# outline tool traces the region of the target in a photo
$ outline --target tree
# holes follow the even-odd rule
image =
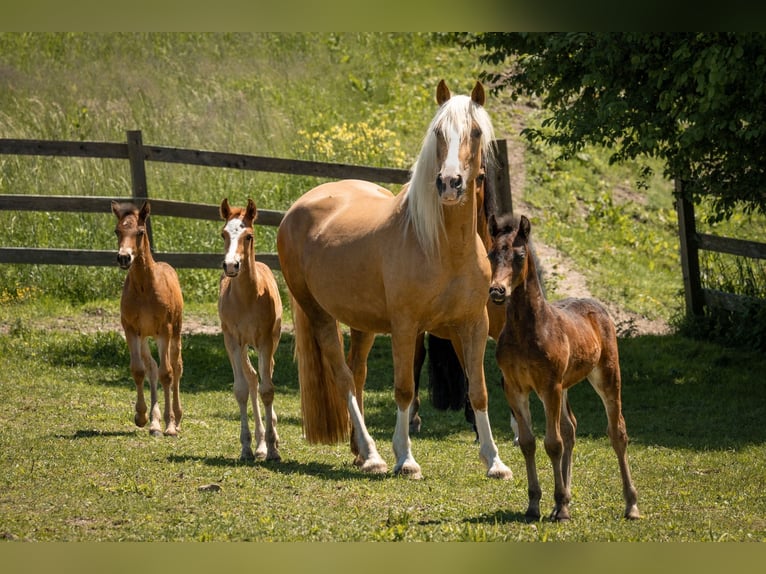
[[[480,50],[481,61],[503,69],[501,73],[485,73],[485,79],[496,91],[509,87],[515,99],[520,95],[537,95],[551,114],[540,129],[525,129],[526,138],[560,145],[566,157],[590,144],[603,145],[613,150],[612,162],[649,156],[664,159],[666,177],[682,179],[692,202],[703,196],[711,197],[716,219],[728,218],[735,207],[766,213],[766,33],[487,33],[462,36],[462,44]]]

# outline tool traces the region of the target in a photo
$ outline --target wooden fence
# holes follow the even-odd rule
[[[731,311],[741,311],[751,299],[740,295],[703,288],[700,272],[699,251],[703,250],[728,254],[755,259],[766,259],[766,244],[711,235],[697,232],[693,204],[684,198],[682,181],[675,181],[675,205],[678,217],[681,259],[687,314],[702,316],[705,306],[712,308],[721,308]]]
[[[111,200],[140,202],[150,197],[145,162],[150,161],[339,179],[355,178],[384,183],[404,184],[409,178],[408,170],[272,158],[239,154],[144,145],[140,131],[127,131],[127,143],[83,142],[9,139],[0,139],[0,154],[115,159],[129,160],[132,186],[132,197],[114,197],[26,195],[0,194],[0,210],[80,212],[110,213]],[[0,263],[59,264],[68,265],[115,266],[116,250],[52,249],[28,246],[22,248],[0,247]],[[152,215],[181,217],[216,221],[220,218],[218,205],[182,202],[151,198]],[[497,163],[488,170],[488,177],[492,178],[499,208],[512,211],[506,140],[497,140]],[[195,253],[161,252],[154,254],[157,260],[166,261],[176,267],[197,268],[217,268],[221,265],[222,253]],[[258,225],[279,226],[283,212],[259,208]],[[257,258],[276,270],[280,269],[276,253],[261,253]],[[153,252],[154,243],[151,226],[146,226]]]

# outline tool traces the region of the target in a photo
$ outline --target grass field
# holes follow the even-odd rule
[[[672,336],[647,336],[621,340],[625,416],[631,441],[629,452],[643,520],[625,522],[616,460],[605,435],[606,420],[598,397],[585,383],[569,393],[579,424],[574,466],[572,520],[569,524],[525,523],[526,482],[521,453],[514,446],[490,343],[486,362],[493,429],[503,459],[514,471],[514,479],[504,482],[485,479],[473,435],[460,413],[436,411],[424,400],[424,432],[413,440],[413,453],[423,469],[424,481],[364,476],[352,465],[348,445],[310,446],[301,437],[300,409],[291,335],[285,332],[276,362],[277,401],[282,463],[239,463],[238,412],[231,390],[232,378],[220,334],[185,335],[182,398],[185,414],[179,439],[155,439],[132,425],[133,384],[129,375],[127,349],[118,331],[79,333],[40,328],[31,311],[15,321],[4,306],[2,322],[13,326],[0,337],[0,443],[3,455],[0,465],[0,534],[7,539],[47,541],[236,541],[766,541],[766,502],[761,491],[766,479],[766,434],[762,424],[766,392],[760,377],[766,366],[763,356]],[[382,455],[392,464],[390,443],[395,418],[388,337],[379,337],[372,353],[365,401],[367,423]],[[552,476],[542,444],[538,442],[538,465],[544,494],[543,509],[552,507]],[[542,434],[543,414],[536,398],[532,408],[538,436]]]

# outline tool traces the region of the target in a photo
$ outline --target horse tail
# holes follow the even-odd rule
[[[454,348],[450,340],[440,338],[428,332],[428,351],[429,397],[433,406],[439,410],[458,410],[463,409],[466,403],[467,380]]]
[[[298,365],[298,376],[300,392],[303,432],[304,436],[309,443],[335,444],[349,439],[350,427],[347,406],[337,389],[330,364],[323,355],[311,320],[291,295],[295,337],[294,357]]]

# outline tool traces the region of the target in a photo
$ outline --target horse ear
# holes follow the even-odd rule
[[[120,214],[120,204],[116,201],[112,200],[111,203],[111,210],[113,214],[119,218]]]
[[[497,223],[495,214],[491,213],[488,219],[488,230],[491,237],[494,237],[497,233],[498,229],[497,228]]]
[[[219,212],[223,220],[228,220],[229,216],[231,212],[230,206],[228,200],[228,198],[224,198],[219,208]]]
[[[445,82],[442,78],[439,83],[437,87],[436,100],[439,106],[443,105],[445,102],[451,98],[451,94]]]
[[[479,105],[479,106],[483,106],[485,102],[485,92],[483,86],[481,82],[477,81],[472,91],[471,96],[472,101]]]
[[[252,222],[256,220],[257,214],[257,210],[256,205],[252,199],[248,197],[248,202],[246,207],[246,211],[244,219]]]
[[[149,201],[145,201],[139,213],[139,220],[141,221],[145,221],[149,216],[151,212],[150,205]]]
[[[531,224],[529,220],[525,215],[521,215],[519,225],[519,235],[525,240],[529,239],[531,232]]]

